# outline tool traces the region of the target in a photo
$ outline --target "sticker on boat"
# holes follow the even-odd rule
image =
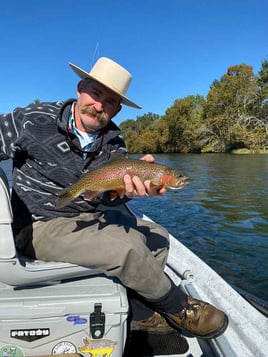
[[[92,355],[92,357],[97,357],[95,356],[101,355],[109,357],[111,357],[115,347],[117,343],[111,340],[105,339],[96,339],[92,340],[92,339],[85,338],[84,340],[83,338],[84,346],[79,347],[78,350],[83,353],[87,353]]]
[[[75,345],[70,342],[66,341],[61,341],[63,342],[60,342],[54,346],[51,353],[52,353],[52,355],[62,354],[66,354],[75,353],[77,352]]]
[[[0,356],[3,357],[25,357],[25,355],[21,348],[15,345],[8,344],[0,347]]]

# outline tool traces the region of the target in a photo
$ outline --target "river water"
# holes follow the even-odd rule
[[[131,202],[137,208],[141,209],[153,219],[164,226],[179,240],[199,256],[230,283],[263,299],[268,301],[268,155],[197,154],[163,154],[155,155],[156,161],[167,165],[182,172],[189,177],[189,184],[184,189],[176,191],[168,191],[164,197],[151,198],[137,198]]]
[[[241,155],[219,154],[163,154],[155,156],[157,162],[167,165],[182,172],[189,177],[189,183],[183,190],[170,191],[164,196],[152,198],[135,198],[130,204],[139,209],[156,221],[164,226],[179,240],[199,256],[230,283],[263,299],[268,301],[268,155]],[[11,181],[11,172],[10,163],[1,161],[1,166],[5,169]]]

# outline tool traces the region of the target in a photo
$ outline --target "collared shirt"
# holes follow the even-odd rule
[[[68,130],[72,133],[77,136],[80,142],[81,147],[83,151],[89,152],[91,147],[94,142],[98,137],[100,132],[98,131],[92,134],[90,134],[86,132],[78,130],[75,124],[74,115],[74,103],[73,103],[70,116],[69,115],[68,124]],[[87,155],[86,153],[83,153],[83,158],[86,159]]]

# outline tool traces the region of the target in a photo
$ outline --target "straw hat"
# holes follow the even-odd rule
[[[125,96],[131,81],[132,77],[130,73],[124,68],[115,62],[110,59],[105,57],[100,57],[92,68],[90,72],[87,72],[75,65],[69,62],[70,67],[74,70],[77,75],[82,79],[91,78],[95,80],[110,89],[121,97],[123,104],[140,109],[141,107],[130,100]]]

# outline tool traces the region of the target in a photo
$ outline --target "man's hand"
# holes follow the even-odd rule
[[[166,193],[166,189],[163,187],[155,187],[151,186],[151,181],[147,180],[143,183],[138,176],[134,176],[132,180],[129,175],[125,175],[124,177],[125,189],[125,195],[130,198],[138,196],[146,196],[153,197],[159,195],[163,195]],[[152,163],[155,161],[153,156],[150,154],[148,154],[141,158],[141,160],[146,160],[144,161]]]

